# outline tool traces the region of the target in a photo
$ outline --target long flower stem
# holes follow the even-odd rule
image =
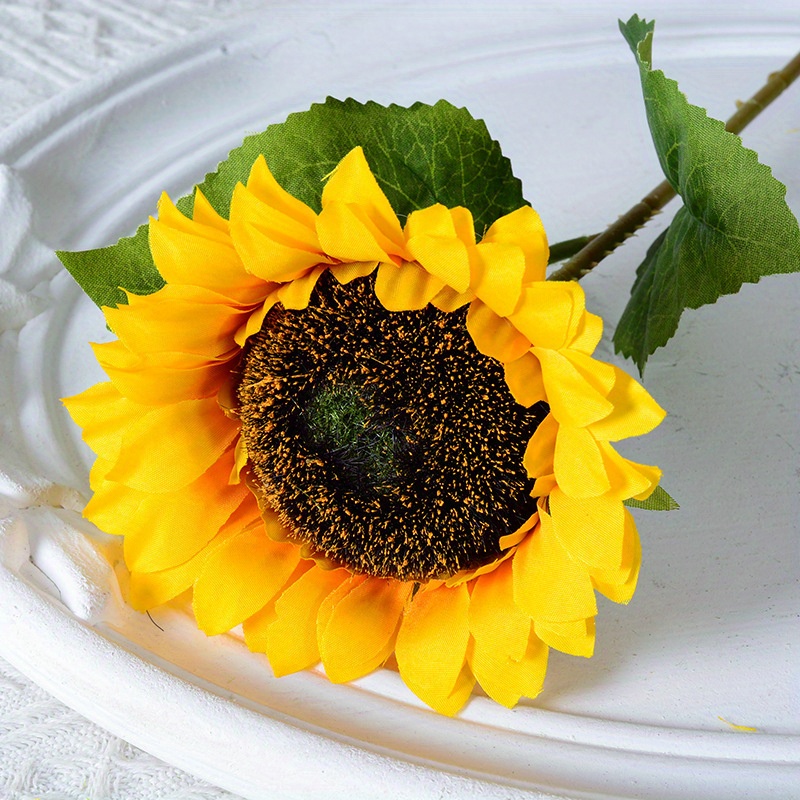
[[[676,191],[668,181],[664,181],[585,246],[568,260],[562,267],[548,277],[549,280],[578,280],[586,275],[601,261],[641,227],[676,195]],[[728,120],[724,128],[731,133],[738,134],[800,76],[800,52],[783,69],[770,75],[766,83],[746,102],[739,104],[737,110]]]

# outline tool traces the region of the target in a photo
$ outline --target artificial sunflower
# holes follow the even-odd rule
[[[633,595],[640,562],[639,535],[624,500],[645,498],[657,487],[660,471],[620,457],[611,442],[652,431],[665,414],[644,389],[621,369],[590,357],[602,334],[602,320],[587,311],[579,285],[544,281],[549,248],[540,219],[527,205],[495,221],[477,242],[470,210],[438,204],[412,212],[402,225],[357,146],[326,180],[319,214],[282,188],[259,156],[245,185],[237,184],[226,221],[197,190],[190,219],[164,195],[149,226],[150,250],[165,287],[103,312],[117,340],[93,348],[110,380],[64,401],[96,456],[85,516],[108,533],[124,535],[124,555],[131,574],[130,602],[147,610],[192,589],[197,624],[210,636],[242,624],[247,646],[266,655],[278,677],[322,662],[332,682],[351,681],[391,660],[412,692],[437,711],[454,715],[469,697],[477,681],[489,697],[508,707],[541,691],[550,647],[588,657],[594,647],[595,590],[622,604]]]

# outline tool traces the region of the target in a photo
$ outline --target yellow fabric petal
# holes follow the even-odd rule
[[[341,261],[372,261],[385,262],[392,261],[392,251],[400,249],[389,245],[382,237],[378,240],[376,230],[358,212],[359,208],[336,202],[332,202],[324,207],[317,220],[316,230],[322,247],[327,254]]]
[[[601,569],[617,569],[622,562],[625,518],[625,510],[620,498],[612,493],[595,497],[577,499],[569,496],[559,486],[549,494],[550,510],[554,530],[558,540],[571,557],[592,568]]]
[[[198,478],[228,449],[239,429],[238,423],[227,418],[214,398],[190,400],[166,406],[153,408],[135,419],[125,429],[122,446],[114,468],[108,474],[109,479],[142,491],[160,494],[179,490]]]
[[[499,316],[506,317],[512,314],[520,299],[525,269],[525,255],[519,247],[503,244],[487,243],[483,242],[471,250],[471,269],[472,277],[471,286],[477,297],[489,306]]]
[[[453,688],[447,696],[440,695],[432,696],[425,686],[415,684],[412,680],[404,677],[404,682],[413,693],[436,711],[445,716],[453,716],[458,713],[471,696],[476,682],[468,663],[464,664],[457,677]]]
[[[537,212],[528,206],[524,206],[500,218],[492,224],[483,237],[482,242],[516,245],[522,249],[525,260],[524,283],[535,281],[544,281],[549,257],[549,249],[543,224]]]
[[[648,433],[658,426],[667,414],[637,381],[621,369],[612,366],[615,373],[614,386],[606,397],[613,407],[612,413],[591,425],[591,432],[598,440],[613,441]]]
[[[234,334],[248,312],[231,306],[230,300],[217,293],[195,287],[168,284],[157,292],[145,297],[128,294],[129,303],[115,308],[103,308],[103,312],[110,327],[129,350],[142,354],[165,352],[182,352],[215,358],[231,351],[235,344]]]
[[[108,461],[115,462],[120,452],[125,426],[147,414],[149,409],[127,400],[111,382],[97,384],[77,395],[62,400],[75,423],[82,428],[82,438],[97,455]]]
[[[599,445],[610,480],[615,494],[624,500],[633,497],[637,499],[646,499],[658,485],[662,473],[658,467],[636,463],[625,458],[618,454],[612,445],[600,441]]]
[[[160,223],[176,231],[191,235],[203,237],[212,242],[225,243],[229,241],[227,234],[227,226],[221,230],[217,224],[207,225],[200,219],[190,218],[184,215],[171,200],[165,191],[160,197],[157,206]]]
[[[536,498],[548,496],[553,489],[558,485],[553,474],[538,476],[534,482],[534,486],[531,492],[531,496]]]
[[[267,636],[269,628],[277,619],[276,602],[283,593],[279,593],[257,612],[243,621],[242,628],[246,643],[251,652],[257,652],[266,653],[267,645]],[[284,586],[289,587],[295,583],[307,572],[314,567],[314,562],[301,559]]]
[[[274,673],[278,677],[310,667],[320,660],[317,638],[317,618],[320,604],[350,576],[345,569],[325,570],[313,565],[309,570],[285,589],[275,603],[276,618],[269,626],[265,635],[265,650]]]
[[[523,462],[529,477],[536,478],[554,473],[554,455],[559,426],[552,414],[548,414],[539,425],[527,445]]]
[[[539,519],[537,510],[515,531],[499,538],[499,547],[503,550],[510,548],[519,543],[524,538],[532,532],[538,524]]]
[[[471,337],[476,347],[482,354],[494,358],[502,363],[514,361],[522,357],[530,348],[530,342],[507,320],[499,316],[487,305],[480,300],[475,299],[471,304],[468,312],[466,324]]]
[[[266,298],[263,304],[250,313],[245,322],[237,331],[235,335],[235,342],[240,348],[245,346],[247,339],[259,332],[267,315],[272,308],[278,301],[277,293],[281,284],[273,284],[274,289]]]
[[[622,559],[619,569],[607,571],[595,570],[591,572],[593,583],[596,589],[614,602],[627,604],[633,596],[637,584],[641,559],[641,546],[639,536],[632,514],[626,509],[625,514],[625,524]]]
[[[584,427],[608,415],[613,409],[612,405],[587,379],[576,367],[573,362],[557,351],[537,347],[532,351],[541,363],[543,381],[552,415],[559,423],[573,427]]]
[[[552,648],[571,655],[588,658],[593,655],[595,643],[595,617],[568,622],[536,621],[534,625],[535,632],[540,639]]]
[[[441,587],[431,590],[421,590],[415,595],[406,612],[398,632],[395,652],[400,673],[407,685],[426,703],[437,710],[452,707],[448,700],[454,691],[464,668],[469,635],[469,623],[468,618],[470,598],[466,583],[453,588]]]
[[[330,271],[340,284],[344,285],[358,278],[370,275],[378,266],[378,261],[367,261],[365,262],[349,262],[332,265]]]
[[[142,405],[160,405],[178,402],[188,399],[198,399],[215,395],[221,384],[230,374],[229,359],[209,359],[203,356],[175,353],[175,360],[185,364],[194,362],[195,366],[185,367],[158,366],[145,357],[139,357],[127,349],[121,341],[115,340],[107,343],[91,345],[98,362],[122,395]]]
[[[454,311],[472,301],[475,297],[473,292],[469,291],[460,293],[445,285],[437,295],[432,298],[431,304],[442,312],[449,313]]]
[[[354,680],[370,672],[383,663],[392,651],[404,604],[411,591],[412,584],[389,579],[369,578],[352,589],[333,607],[323,630],[318,630],[318,642],[320,654],[328,678],[336,684]]]
[[[575,335],[569,344],[570,348],[584,353],[588,355],[592,354],[600,341],[602,337],[603,327],[603,321],[601,317],[586,311],[582,316]]]
[[[407,242],[421,236],[429,236],[444,240],[457,238],[457,233],[453,217],[449,209],[441,203],[437,203],[426,208],[413,211],[408,217],[404,228],[404,232]]]
[[[458,292],[464,292],[470,287],[470,262],[466,246],[458,239],[443,239],[432,236],[418,236],[408,241],[408,249],[413,258],[423,266],[426,271],[440,279],[444,284],[450,286]]]
[[[321,262],[331,263],[331,259],[327,258],[320,248],[307,249],[294,244],[278,241],[261,228],[245,220],[233,219],[231,226],[231,236],[238,254],[248,272],[267,282],[286,282],[301,276]]]
[[[191,587],[194,583],[209,555],[227,540],[241,532],[253,520],[253,516],[258,517],[258,509],[251,497],[247,497],[231,515],[212,541],[189,560],[177,566],[155,572],[143,573],[131,572],[129,601],[136,610],[143,611],[161,605],[176,597]]]
[[[339,163],[329,178],[323,190],[322,197],[323,216],[332,205],[352,205],[363,213],[362,220],[377,238],[380,245],[390,253],[405,256],[402,246],[404,241],[403,233],[398,219],[388,200],[378,184],[367,162],[362,147],[356,147],[351,150]],[[371,260],[372,257],[345,258],[334,251],[326,247],[326,252],[337,256],[342,260]],[[386,260],[379,257],[374,257],[378,260]]]
[[[444,285],[442,280],[431,274],[414,262],[404,262],[397,266],[392,263],[383,263],[379,266],[375,284],[375,294],[383,306],[390,311],[418,310],[426,307],[433,297],[437,295]]]
[[[83,516],[97,526],[100,530],[113,535],[125,535],[127,528],[127,521],[134,516],[140,504],[147,494],[133,490],[126,486],[99,478],[98,472],[107,471],[114,465],[99,458],[92,470],[93,475],[92,482],[93,494],[83,511]]]
[[[294,544],[275,542],[265,535],[263,527],[241,533],[225,542],[208,557],[194,585],[193,607],[198,626],[208,635],[215,635],[229,630],[257,612],[279,592],[299,562],[299,548]]]
[[[586,428],[576,428],[560,425],[557,435],[554,458],[554,473],[558,484],[565,493],[575,498],[595,497],[611,490],[611,482],[607,473],[604,459],[598,443]]]
[[[228,481],[233,463],[233,450],[222,457],[194,482],[175,492],[164,494],[147,493],[139,504],[135,513],[126,520],[124,547],[126,563],[131,571],[148,572],[162,570],[180,564],[192,557],[216,535],[222,525],[242,502],[248,492],[246,486],[229,486]]]
[[[544,281],[524,287],[519,305],[509,316],[510,322],[536,346],[556,350],[565,346],[574,337],[585,310],[585,296],[580,286],[575,282],[548,282]]]
[[[263,283],[247,273],[237,254],[229,237],[222,234],[217,230],[186,220],[192,227],[189,231],[177,229],[161,220],[151,218],[149,225],[149,245],[157,269],[167,283],[207,288],[239,303],[253,303],[263,292]],[[163,219],[164,202],[159,210]]]
[[[537,402],[547,399],[539,361],[532,353],[527,353],[520,358],[514,361],[504,364],[504,371],[505,379],[510,391],[516,402],[526,407],[530,407]]]
[[[277,292],[277,297],[286,309],[305,309],[308,305],[313,290],[318,280],[328,267],[324,264],[317,266],[308,273],[285,284]]]
[[[473,217],[468,208],[458,206],[453,208],[449,209],[456,235],[459,239],[469,246],[476,244],[475,230]]]
[[[236,442],[234,452],[234,464],[229,475],[228,482],[233,485],[241,483],[241,475],[242,471],[246,465],[248,458],[248,454],[246,444],[244,437],[240,435]]]
[[[469,608],[469,626],[471,635],[487,652],[500,659],[508,658],[518,661],[523,657],[527,649],[530,630],[530,618],[514,604],[513,591],[512,560],[507,560],[493,571],[478,578],[474,581]]]
[[[596,616],[597,608],[592,583],[585,566],[573,558],[561,545],[554,532],[550,516],[540,509],[541,524],[538,530],[520,544],[513,560],[513,589],[515,603],[529,616],[537,620],[546,620],[556,622],[568,622]]]
[[[198,187],[196,187],[195,192],[192,219],[196,222],[202,225],[215,228],[227,236],[229,236],[229,222],[219,214],[218,214]]]
[[[296,220],[309,230],[313,230],[315,225],[316,213],[304,203],[282,188],[275,179],[270,170],[263,155],[259,155],[252,167],[247,182],[247,190],[262,203],[289,218]]]
[[[535,635],[531,633],[526,649],[520,659],[505,658],[475,640],[469,659],[471,669],[482,688],[491,699],[508,708],[513,708],[523,696],[531,698],[536,697],[541,691],[546,673],[548,657],[548,647]]]

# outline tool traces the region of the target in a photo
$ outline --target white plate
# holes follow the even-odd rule
[[[315,670],[275,681],[263,657],[251,654],[233,634],[206,640],[181,609],[158,609],[151,620],[120,605],[114,574],[97,552],[103,540],[80,517],[91,457],[57,400],[102,379],[86,342],[108,338],[101,316],[60,268],[50,250],[100,246],[130,232],[153,211],[160,190],[182,195],[243,136],[331,94],[405,104],[444,97],[481,115],[508,155],[554,241],[598,229],[659,182],[631,55],[616,29],[616,16],[637,10],[658,19],[654,57],[695,101],[723,118],[795,52],[800,31],[794,3],[768,5],[663,3],[570,5],[415,4],[278,5],[222,33],[189,42],[58,99],[19,124],[1,139],[0,341],[2,433],[0,481],[0,654],[67,704],[125,739],[191,772],[250,798],[373,798],[380,791],[397,798],[536,796],[670,798],[800,797],[800,723],[798,535],[798,276],[775,277],[700,312],[686,312],[679,335],[650,362],[645,383],[671,414],[657,434],[624,446],[626,456],[664,467],[666,487],[683,503],[680,513],[639,515],[645,561],[637,597],[627,609],[603,602],[598,620],[598,654],[587,661],[554,654],[542,696],[510,712],[476,696],[456,720],[439,717],[422,706],[391,671],[380,671],[351,685],[333,686]],[[789,203],[800,209],[800,118],[797,87],[754,123],[744,137],[789,187]],[[606,261],[585,283],[591,308],[614,322],[622,309],[637,261],[667,217]],[[758,728],[757,734],[734,731],[718,718]],[[607,331],[599,356],[613,359]]]

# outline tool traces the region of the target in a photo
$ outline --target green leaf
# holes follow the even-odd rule
[[[631,498],[624,501],[624,505],[634,508],[655,511],[670,511],[680,509],[679,505],[662,487],[658,486],[647,499],[641,501]]]
[[[56,253],[61,262],[90,298],[99,306],[115,306],[128,302],[122,289],[142,295],[158,291],[165,283],[155,266],[149,250],[147,225],[141,225],[134,236],[120,239],[115,245],[94,250],[74,252],[60,251]]]
[[[329,98],[322,104],[314,104],[308,111],[291,114],[285,122],[269,126],[265,131],[247,137],[214,172],[206,175],[199,188],[218,212],[227,218],[235,184],[246,181],[253,163],[263,153],[276,179],[288,191],[319,212],[324,179],[353,147],[361,146],[378,181],[401,220],[412,211],[436,203],[470,208],[479,236],[497,218],[525,205],[520,181],[513,176],[509,160],[503,156],[498,143],[491,138],[483,121],[474,119],[467,110],[439,100],[434,106],[417,103],[408,108]],[[149,251],[146,227],[141,227],[135,236],[110,247],[79,253],[59,252],[59,257],[76,280],[98,305],[113,305],[126,301],[120,287],[137,294],[148,294],[163,285]],[[178,200],[180,210],[190,216],[193,205],[193,195]]]
[[[675,334],[683,310],[713,303],[722,295],[736,293],[745,282],[755,283],[764,275],[794,272],[800,270],[800,228],[785,201],[786,187],[772,176],[770,168],[759,163],[757,154],[743,146],[739,137],[724,130],[724,123],[709,117],[703,109],[688,103],[676,83],[658,70],[650,69],[654,22],[646,22],[635,15],[619,27],[637,58],[650,130],[664,174],[684,201],[668,230],[657,239],[638,270],[630,300],[622,316],[614,338],[616,350],[633,359],[642,372],[649,356]]]

